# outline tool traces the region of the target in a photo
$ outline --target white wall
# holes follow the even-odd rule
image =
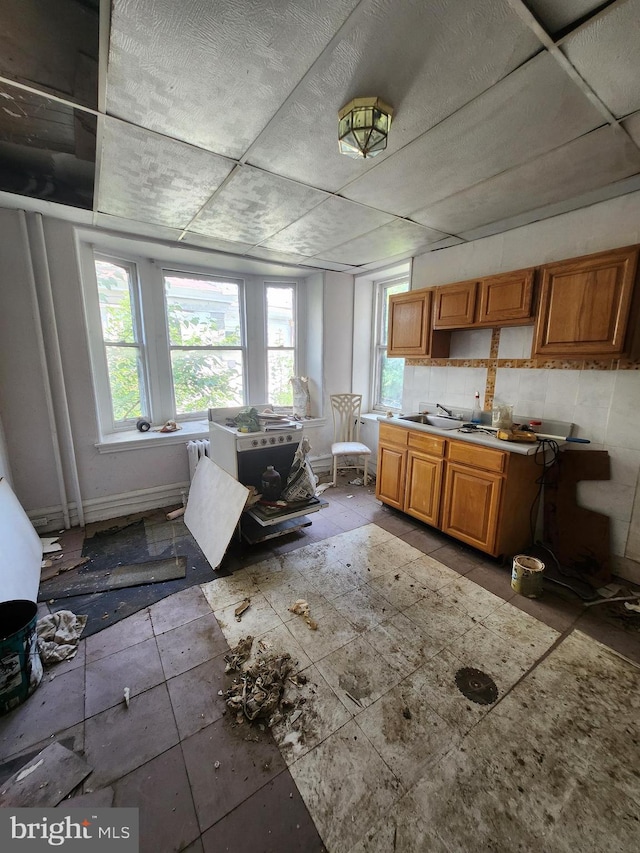
[[[640,370],[553,370],[497,368],[495,399],[512,404],[518,414],[576,423],[575,434],[592,440],[587,449],[607,449],[611,459],[611,481],[579,484],[578,497],[582,506],[610,515],[613,550],[617,570],[640,580],[640,566],[630,560],[640,560],[640,500],[637,496],[640,467],[640,433],[635,422],[640,404]],[[484,275],[509,271],[640,242],[640,192],[632,194],[498,235],[414,258],[412,288],[439,285]],[[405,369],[403,408],[414,411],[421,400],[471,408],[476,388],[484,395],[486,376],[485,368],[415,366]],[[451,358],[488,358],[491,334],[484,329],[453,333]],[[499,359],[531,357],[532,327],[501,329]]]

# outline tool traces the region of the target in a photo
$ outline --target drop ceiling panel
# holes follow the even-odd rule
[[[252,0],[218,0],[214,3],[191,0],[113,0],[107,107],[109,112],[140,125],[186,140],[220,154],[239,158],[261,130],[357,4],[357,0],[309,0],[256,2]]]
[[[561,48],[581,76],[616,117],[622,117],[640,109],[640,48],[640,0],[627,0],[619,3],[606,14],[598,17],[568,37]]]
[[[217,251],[235,254],[243,254],[252,247],[252,243],[248,243],[237,241],[226,240],[210,236],[202,235],[189,231],[181,242]]]
[[[353,265],[359,265],[400,255],[410,256],[424,252],[431,245],[443,239],[449,235],[403,220],[394,220],[388,224],[328,251],[323,252],[323,258]]]
[[[495,221],[502,221],[532,209],[538,209],[582,194],[640,172],[640,152],[622,132],[611,127],[604,127],[521,166],[517,167],[436,204],[418,214],[421,222],[460,234]]]
[[[476,0],[472,3],[444,0],[429,3],[381,0],[364,0],[339,37],[323,55],[249,153],[248,162],[333,192],[455,111],[523,63],[539,49],[541,45],[505,0]],[[350,160],[337,151],[337,112],[351,98],[378,95],[395,109],[387,151],[369,162]]]
[[[624,127],[634,141],[636,145],[640,147],[640,111],[631,116],[622,123]]]
[[[107,118],[104,123],[98,206],[101,212],[176,228],[184,228],[230,172],[233,165],[231,161],[202,150],[116,120]]]
[[[290,251],[309,256],[323,254],[330,249],[385,224],[393,219],[391,215],[338,198],[332,197],[280,232],[262,243],[265,247],[283,251]]]
[[[255,244],[281,230],[328,197],[325,193],[249,166],[235,168],[229,180],[206,206],[189,229],[199,233]]]
[[[381,206],[399,215],[405,216],[449,196],[565,143],[603,124],[601,115],[549,54],[544,52],[393,157],[384,162],[343,190],[343,196],[368,204]]]
[[[0,75],[37,88],[79,104],[95,109],[97,105],[98,51],[98,0],[94,3],[69,0],[3,0],[0,4]]]
[[[302,264],[307,258],[307,256],[292,252],[279,251],[257,246],[250,249],[249,253],[250,257],[281,263],[296,265]]]
[[[320,270],[327,270],[339,272],[349,272],[353,270],[353,266],[346,264],[342,264],[330,261],[326,261],[321,259],[311,259],[300,262],[302,266]]]
[[[110,230],[147,237],[174,242],[178,241],[181,234],[181,229],[171,228],[143,222],[137,220],[124,218],[103,213],[97,213],[95,216],[95,225],[105,229]]]
[[[554,34],[560,31],[589,14],[602,5],[603,0],[563,0],[559,2],[555,0],[526,0],[526,4],[543,25],[548,33]]]

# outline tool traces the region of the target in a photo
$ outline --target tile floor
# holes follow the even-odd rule
[[[62,807],[78,804],[139,806],[142,851],[337,852],[351,853],[517,851],[636,851],[640,837],[640,748],[638,744],[640,635],[636,630],[551,589],[539,600],[526,600],[512,592],[507,568],[376,502],[370,490],[342,486],[325,494],[331,503],[301,534],[248,550],[233,544],[219,572],[205,571],[194,543],[174,525],[168,538],[188,549],[191,573],[176,593],[168,586],[144,593],[166,597],[148,601],[121,591],[108,605],[109,620],[100,619],[106,595],[87,598],[91,629],[75,658],[47,671],[40,687],[24,704],[0,720],[0,782],[53,739],[84,755],[94,772]],[[224,652],[249,632],[272,652],[288,651],[308,678],[305,686],[287,685],[289,698],[305,700],[301,717],[266,731],[231,720],[218,691],[225,690]],[[457,691],[454,674],[464,665],[479,668],[493,677],[500,695],[493,705],[474,704]],[[125,539],[140,554],[154,556],[167,550],[161,519],[156,517],[145,551],[132,530],[100,541],[105,561],[125,554]],[[307,598],[319,630],[313,631],[287,608],[298,598]],[[239,624],[233,616],[235,605],[247,595],[252,603]],[[59,599],[53,608],[77,610],[78,599]],[[125,685],[132,691],[128,710],[121,699]]]

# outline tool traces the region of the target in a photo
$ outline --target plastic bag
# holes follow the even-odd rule
[[[311,407],[309,385],[308,377],[291,377],[290,381],[292,385],[293,393],[293,415],[296,417],[306,418],[311,416]]]
[[[296,451],[292,466],[289,473],[285,487],[282,492],[281,499],[291,502],[303,501],[315,496],[317,482],[308,459],[308,454],[311,448],[307,438],[303,437]]]

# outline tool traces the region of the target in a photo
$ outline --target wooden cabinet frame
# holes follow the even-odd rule
[[[432,330],[432,307],[433,293],[432,289],[421,289],[393,295],[389,297],[388,337],[387,352],[388,357],[449,357],[450,333]]]

